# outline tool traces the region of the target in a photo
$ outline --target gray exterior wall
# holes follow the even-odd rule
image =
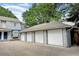
[[[16,29],[21,30],[21,23],[19,22],[12,22],[8,21],[4,22],[0,21],[0,28],[5,28],[12,29]]]
[[[12,38],[12,34],[9,30],[8,35],[8,40],[11,40]]]
[[[66,30],[67,29],[62,29],[63,33],[63,43],[64,47],[70,47],[71,45],[71,38],[70,31]]]
[[[71,35],[70,31],[66,31],[67,35],[67,42],[68,46],[66,47],[71,47]]]

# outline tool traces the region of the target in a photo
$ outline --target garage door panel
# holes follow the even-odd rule
[[[48,44],[58,45],[62,46],[63,45],[62,36],[62,30],[60,29],[56,30],[48,30]]]
[[[21,35],[21,40],[24,41],[25,41],[25,34],[23,32]]]
[[[35,42],[39,43],[43,43],[43,31],[39,31],[35,32]]]
[[[32,33],[31,32],[27,32],[27,42],[32,42]]]

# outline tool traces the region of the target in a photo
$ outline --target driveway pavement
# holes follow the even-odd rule
[[[20,41],[4,41],[0,42],[0,56],[79,56],[79,47],[73,47],[69,48],[57,47],[49,46],[41,44],[28,43]]]

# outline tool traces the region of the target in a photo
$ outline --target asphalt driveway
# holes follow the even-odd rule
[[[4,42],[0,42],[0,56],[67,56],[65,55],[70,56],[79,56],[79,47],[73,47],[69,48],[57,47],[49,46],[41,44],[28,43],[20,41],[2,41]]]

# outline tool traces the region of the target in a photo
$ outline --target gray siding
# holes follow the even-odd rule
[[[71,46],[71,40],[70,35],[70,31],[65,30],[67,29],[62,29],[63,33],[63,45],[64,47],[68,47]]]
[[[8,22],[10,21],[2,22],[0,20],[0,28],[4,28],[13,29],[17,29],[21,30],[21,24],[18,22]]]
[[[68,46],[66,47],[70,47],[71,45],[71,35],[70,31],[66,31],[67,33],[67,42]]]
[[[10,32],[8,32],[8,40],[11,40],[12,38],[12,33]]]

